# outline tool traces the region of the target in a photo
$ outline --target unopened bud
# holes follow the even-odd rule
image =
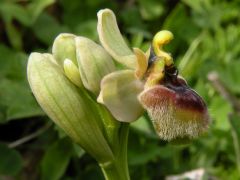
[[[63,34],[58,35],[54,41],[53,45],[52,50],[53,55],[57,62],[62,68],[63,66],[65,58],[66,59],[71,59],[72,62],[77,66],[76,54],[75,39],[76,36],[72,34],[65,33],[61,33]]]
[[[102,126],[95,103],[91,101],[83,90],[73,85],[65,75],[59,65],[55,64],[52,56],[38,53],[32,53],[29,58],[27,70],[29,83],[33,93],[41,107],[52,120],[60,127],[77,143],[100,162],[108,161],[112,159],[113,155],[102,130]]]
[[[106,75],[114,71],[115,70],[115,66],[111,57],[101,46],[97,44],[93,41],[87,38],[83,37],[78,37],[75,39],[76,43],[76,47],[77,59],[79,67],[79,69],[82,81],[86,89],[87,89],[96,94],[100,93],[100,83],[102,78]]]
[[[70,80],[70,81],[76,85],[81,88],[82,87],[83,87],[79,71],[77,67],[70,59],[66,59],[65,61],[64,59],[64,66],[63,64],[65,74]]]

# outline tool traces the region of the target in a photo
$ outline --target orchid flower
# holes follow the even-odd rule
[[[126,69],[113,72],[105,76],[101,82],[101,92],[97,100],[106,106],[117,120],[124,122],[131,122],[137,120],[146,109],[160,138],[168,141],[179,138],[195,138],[204,133],[207,129],[209,122],[209,115],[205,103],[199,95],[187,85],[186,81],[179,75],[172,58],[171,55],[163,50],[163,46],[168,43],[173,39],[173,34],[166,30],[158,32],[154,37],[150,49],[150,53],[145,53],[137,48],[133,48],[133,51],[127,46],[122,37],[118,28],[115,16],[111,10],[101,10],[98,14],[98,32],[101,43],[107,52],[119,63],[127,67]]]
[[[147,111],[157,133],[162,140],[172,141],[183,138],[192,139],[199,136],[207,131],[209,122],[209,117],[206,105],[200,96],[188,86],[185,80],[179,75],[171,55],[163,50],[163,46],[168,43],[173,39],[173,35],[170,31],[164,30],[157,33],[154,37],[151,46],[147,52],[144,52],[138,48],[129,48],[119,30],[114,13],[108,9],[103,9],[98,12],[98,24],[97,29],[101,45],[85,37],[64,33],[59,35],[54,41],[51,54],[32,53],[29,58],[27,71],[28,75],[28,80],[33,93],[41,107],[52,120],[70,137],[86,151],[97,160],[103,172],[106,179],[113,180],[129,180],[127,161],[127,147],[128,127],[129,123],[137,120]],[[116,66],[116,64],[121,64],[121,69]]]

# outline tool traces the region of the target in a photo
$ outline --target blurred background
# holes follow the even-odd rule
[[[141,180],[182,179],[199,174],[204,179],[212,179],[235,180],[240,179],[240,107],[239,103],[240,89],[240,0],[125,0],[0,0],[0,180],[9,180],[15,179],[24,180],[57,180],[86,179],[90,180],[103,179],[101,172],[95,161],[78,146],[72,143],[48,118],[40,108],[32,95],[26,79],[26,67],[28,55],[33,51],[44,52],[50,52],[54,38],[61,32],[67,32],[88,37],[98,42],[96,27],[97,20],[96,15],[97,11],[103,8],[110,8],[115,12],[121,32],[125,35],[127,43],[132,47],[139,47],[144,50],[148,49],[152,37],[158,30],[167,29],[174,33],[175,38],[166,48],[173,55],[181,75],[185,77],[189,83],[205,100],[208,106],[212,121],[208,134],[186,145],[174,145],[159,140],[146,115],[131,125],[129,141],[129,163],[130,173],[133,180],[137,179]]]

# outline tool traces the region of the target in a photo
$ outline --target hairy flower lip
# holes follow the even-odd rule
[[[164,140],[171,141],[177,141],[184,138],[191,139],[196,138],[206,132],[207,128],[208,130],[209,118],[208,111],[205,103],[201,97],[193,90],[188,86],[186,81],[182,77],[178,75],[178,71],[174,64],[167,64],[166,57],[164,56],[157,56],[154,51],[152,51],[148,60],[148,70],[145,76],[146,80],[145,90],[138,96],[139,101],[142,105],[147,111],[151,119],[155,129],[160,138]]]
[[[202,99],[197,93],[187,86],[185,85],[181,87],[181,90],[175,88],[175,89],[167,87],[164,85],[156,85],[145,90],[137,97],[143,106],[147,111],[160,138],[164,140],[171,141],[175,139],[181,138],[185,137],[191,139],[196,138],[206,132],[208,128],[209,120],[209,116],[206,105]]]
[[[150,106],[154,104],[154,105],[156,104],[152,101],[159,99],[163,99],[172,103],[177,107],[175,108],[181,108],[186,109],[193,110],[197,112],[201,112],[202,113],[206,111],[206,105],[202,98],[193,90],[188,86],[182,82],[179,84],[174,84],[167,82],[169,83],[164,84],[160,84],[155,86],[154,87],[149,89],[149,92],[153,93],[151,98],[147,101],[145,101],[145,104]]]

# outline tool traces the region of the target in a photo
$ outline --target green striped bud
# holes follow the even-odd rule
[[[53,57],[50,55],[46,55],[38,53],[32,53],[29,58],[27,70],[29,83],[33,93],[41,107],[54,122],[60,127],[77,143],[89,153],[99,162],[104,163],[113,160],[113,153],[104,135],[103,126],[97,110],[97,104],[91,100],[87,93],[82,89],[74,85],[65,75],[61,67],[53,62]],[[70,62],[64,60],[65,64]]]
[[[83,37],[77,37],[75,38],[76,48],[76,52],[77,60],[81,77],[83,83],[86,89],[87,89],[97,95],[99,94],[100,90],[100,83],[102,78],[106,75],[114,71],[115,70],[115,66],[111,57],[101,46],[97,44],[93,41],[87,38]]]

